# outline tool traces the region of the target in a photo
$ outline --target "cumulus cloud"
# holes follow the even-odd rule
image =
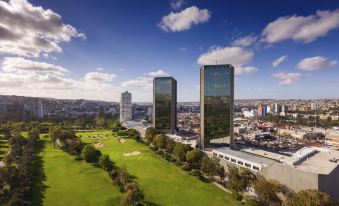
[[[116,76],[113,74],[94,72],[90,72],[78,80],[68,76],[69,70],[62,67],[44,62],[34,61],[22,58],[5,57],[3,61],[0,65],[0,93],[10,95],[41,96],[59,98],[79,98],[107,100],[118,99],[118,95],[122,90],[120,86],[113,85],[111,81]],[[104,93],[113,95],[102,95]]]
[[[307,43],[311,42],[322,36],[326,36],[328,32],[339,27],[339,9],[331,11],[330,10],[322,11],[318,10],[315,15],[305,16],[299,16],[295,15],[291,16],[280,17],[276,20],[268,24],[265,28],[262,33],[263,41],[270,43],[274,43],[289,39],[302,42]]]
[[[302,59],[297,65],[298,68],[305,71],[311,71],[327,69],[332,68],[337,65],[337,61],[334,60],[332,61],[327,60],[325,57],[319,56],[314,56],[316,57],[311,57]]]
[[[63,75],[66,72],[68,72],[68,70],[60,66],[58,66],[44,62],[33,61],[19,57],[5,57],[1,65],[2,70],[5,72],[21,74],[33,73],[37,72],[42,73],[51,73],[59,75]]]
[[[251,62],[253,58],[253,52],[251,52],[247,51],[240,47],[227,47],[223,48],[219,47],[212,47],[209,51],[201,55],[198,59],[198,63],[202,65],[215,64],[231,64],[234,66],[235,70],[235,75],[248,74],[255,73],[258,69],[254,67],[245,67],[243,66]]]
[[[41,7],[33,5],[26,0],[12,0],[8,1],[0,1],[0,53],[17,55],[22,56],[38,57],[42,55],[45,55],[51,52],[61,52],[62,50],[59,44],[62,42],[68,42],[72,38],[85,38],[85,35],[77,30],[69,24],[64,24],[60,15],[49,9],[44,9]]]
[[[300,73],[286,72],[281,72],[279,73],[273,74],[273,78],[274,77],[278,79],[278,83],[281,85],[289,85],[294,84],[300,79],[301,75]]]
[[[169,76],[169,73],[167,73],[162,70],[156,70],[158,71],[149,72],[147,75],[152,77],[161,76]]]
[[[100,72],[90,72],[86,74],[84,78],[87,81],[111,81],[117,76],[114,74],[104,73]]]
[[[230,44],[233,46],[247,47],[255,43],[257,39],[257,37],[252,35],[247,35],[249,36],[242,37],[235,40]]]
[[[138,77],[136,79],[128,80],[122,83],[121,86],[124,87],[132,87],[137,88],[148,89],[152,88],[153,83],[153,79],[154,77],[165,76],[169,76],[170,74],[162,70],[158,70],[147,73],[145,73],[144,76]]]
[[[170,2],[170,6],[174,9],[180,9],[185,2],[184,0],[173,0]]]
[[[273,67],[277,67],[278,66],[287,60],[287,55],[283,55],[285,56],[282,56],[273,61],[272,64]]]
[[[167,32],[178,32],[188,30],[193,26],[198,24],[203,23],[208,21],[210,17],[210,13],[211,12],[206,9],[200,9],[195,6],[193,6],[176,13],[175,12],[171,12],[171,13],[163,17],[161,21],[158,25],[161,29]]]

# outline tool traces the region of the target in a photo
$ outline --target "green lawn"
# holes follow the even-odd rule
[[[53,145],[48,140],[44,140],[40,141],[44,144],[43,150],[39,152],[37,161],[35,162],[36,174],[40,177],[35,188],[33,196],[33,205],[64,206],[70,205],[74,206],[95,205],[93,206],[119,205],[121,201],[122,195],[119,191],[118,187],[112,185],[111,181],[107,173],[102,170],[82,161],[75,160],[75,157],[63,151],[53,148]]]
[[[231,206],[239,204],[233,200],[231,196],[227,193],[210,183],[205,183],[192,176],[188,175],[188,173],[182,170],[177,166],[163,159],[141,143],[139,143],[132,139],[126,139],[126,143],[120,143],[116,137],[112,137],[111,131],[102,131],[100,132],[81,132],[77,133],[78,136],[82,135],[82,141],[87,143],[98,142],[103,143],[104,147],[100,148],[103,154],[109,154],[112,160],[116,162],[120,166],[124,164],[127,166],[127,171],[133,176],[145,193],[147,201],[153,203],[160,205],[182,205],[186,206],[191,205],[198,205],[219,206],[224,205]],[[142,155],[124,157],[122,154],[134,151],[140,151]],[[97,134],[101,134],[101,136],[94,136]],[[107,133],[109,137],[105,137]]]
[[[3,135],[1,133],[0,136],[0,161],[2,160],[4,156],[8,151],[9,149],[8,140],[4,140],[2,139]]]

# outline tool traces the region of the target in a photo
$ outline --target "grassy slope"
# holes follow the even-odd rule
[[[75,157],[70,155],[67,153],[57,149],[54,149],[52,144],[49,141],[45,140],[45,147],[39,154],[40,159],[36,163],[38,173],[42,184],[38,184],[35,188],[35,191],[33,197],[34,201],[34,205],[43,205],[54,206],[58,205],[62,206],[69,205],[75,206],[79,205],[95,205],[99,206],[104,205],[118,205],[121,200],[121,194],[116,186],[113,186],[106,172],[87,163],[75,160]],[[38,171],[42,164],[44,169]]]
[[[100,132],[103,134],[109,134],[110,138],[92,138],[92,137],[99,132],[82,132],[77,134],[82,136],[82,141],[87,142],[94,142],[98,141],[104,143],[105,147],[101,148],[101,151],[105,154],[109,154],[112,160],[116,162],[119,165],[126,164],[128,172],[132,175],[136,177],[136,180],[145,192],[147,201],[162,205],[204,205],[215,206],[225,205],[230,206],[239,204],[232,199],[229,194],[226,193],[212,184],[202,182],[195,177],[191,176],[172,163],[168,162],[157,155],[147,147],[139,143],[132,139],[127,139],[126,143],[120,144],[117,138],[112,138],[110,132]],[[133,151],[136,150],[142,152],[142,155],[136,156],[123,157],[123,153]]]

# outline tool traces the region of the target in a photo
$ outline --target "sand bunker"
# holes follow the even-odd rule
[[[122,155],[126,157],[127,156],[134,156],[139,155],[142,153],[139,151],[133,151],[131,152],[125,153]]]
[[[98,143],[94,144],[95,149],[96,148],[100,148],[104,147],[104,144],[102,143]]]
[[[119,139],[120,144],[121,143],[125,143],[127,141],[124,139]]]

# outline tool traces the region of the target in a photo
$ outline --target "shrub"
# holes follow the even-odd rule
[[[160,149],[156,151],[157,154],[162,155],[164,154],[164,151]]]
[[[236,191],[232,191],[232,196],[235,200],[240,201],[244,198],[243,197],[240,193]]]
[[[189,171],[189,174],[193,176],[195,176],[199,178],[201,177],[201,173],[200,170],[196,169],[192,169],[194,170]]]
[[[157,151],[158,149],[158,147],[154,146],[150,148],[154,151]]]
[[[99,162],[100,166],[106,171],[111,171],[113,169],[114,165],[112,161],[110,159],[108,155],[104,155],[100,157]]]
[[[190,164],[185,164],[182,166],[181,167],[184,171],[188,171],[192,170],[192,168]]]
[[[97,162],[100,156],[101,156],[101,152],[100,151],[95,149],[92,145],[86,145],[83,149],[81,153],[82,158],[87,162],[93,163]]]
[[[109,175],[111,178],[113,180],[117,178],[119,174],[119,170],[118,169],[114,169],[110,171],[109,174]]]

